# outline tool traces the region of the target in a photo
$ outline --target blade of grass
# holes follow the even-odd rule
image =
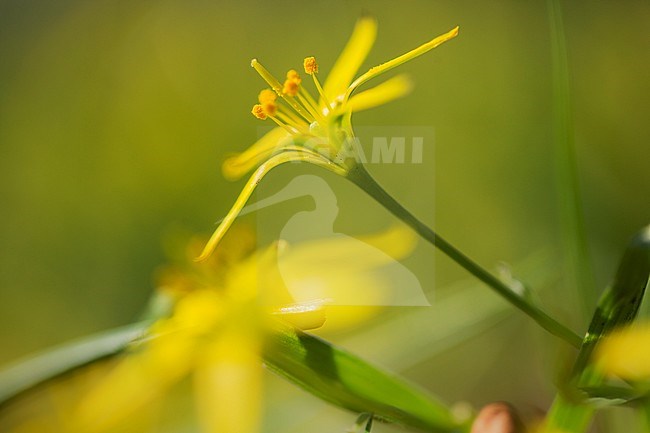
[[[604,377],[594,370],[590,364],[592,354],[597,345],[604,336],[617,328],[629,324],[636,316],[643,299],[650,274],[650,226],[643,229],[629,244],[622,258],[613,283],[605,292],[599,302],[570,377],[569,384],[557,396],[547,418],[547,427],[549,431],[559,430],[568,433],[581,433],[586,431],[595,410],[594,406],[589,404],[579,389],[599,387],[604,384]]]
[[[567,287],[577,287],[577,290],[580,317],[585,317],[596,301],[596,294],[592,268],[589,259],[581,200],[578,171],[571,114],[569,68],[560,0],[547,0],[548,8],[550,31],[552,62],[553,137],[556,185],[558,195],[560,223],[562,227],[562,243],[564,254],[565,270],[569,276]]]

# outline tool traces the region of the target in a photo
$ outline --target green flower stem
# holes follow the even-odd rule
[[[552,407],[547,416],[546,427],[546,431],[552,432],[555,431],[560,431],[563,433],[584,433],[590,425],[595,409],[588,405],[579,404],[572,401],[564,396],[560,394],[554,400]],[[562,430],[559,430],[561,425]]]
[[[474,276],[483,282],[516,307],[536,321],[541,327],[575,347],[580,347],[582,340],[578,335],[518,294],[500,280],[476,263],[418,219],[407,210],[377,183],[360,163],[348,172],[348,179],[354,183],[376,200],[397,217],[408,225],[420,235]]]

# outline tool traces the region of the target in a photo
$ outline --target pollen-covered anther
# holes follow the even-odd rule
[[[266,102],[261,104],[265,114],[268,116],[274,116],[276,113],[278,108],[275,102],[271,101],[270,102]]]
[[[299,83],[294,80],[290,79],[286,79],[284,83],[282,92],[286,95],[292,96],[292,97],[297,95],[300,88],[300,87]]]
[[[264,108],[261,104],[255,104],[252,109],[251,112],[255,117],[261,120],[264,120],[268,117]]]
[[[272,90],[268,89],[264,89],[259,93],[258,97],[259,103],[263,105],[266,104],[271,103],[275,103],[275,102],[277,98],[277,94]]]
[[[315,57],[306,57],[303,63],[304,69],[306,74],[312,75],[316,73],[318,73],[318,65],[316,61]]]
[[[302,79],[296,70],[291,69],[291,70],[288,71],[286,76],[287,80],[291,80],[296,82],[297,84],[301,84]]]

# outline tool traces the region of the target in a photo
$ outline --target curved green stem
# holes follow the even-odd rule
[[[348,172],[347,178],[371,196],[397,217],[407,224],[421,236],[474,276],[487,285],[512,304],[533,319],[544,329],[575,347],[580,347],[582,340],[579,336],[568,328],[528,301],[459,250],[418,219],[398,202],[375,181],[362,165],[358,164]]]

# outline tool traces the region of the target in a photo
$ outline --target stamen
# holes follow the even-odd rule
[[[276,112],[278,107],[274,102],[268,102],[261,104],[264,110],[267,115],[275,115]]]
[[[286,78],[297,82],[297,84],[301,84],[301,78],[297,71],[296,71],[292,69],[287,72],[287,76]]]
[[[312,75],[316,73],[318,73],[318,65],[314,56],[311,57],[306,57],[303,62],[304,69],[307,74]]]
[[[309,131],[307,125],[303,122],[298,124],[292,119],[288,116],[281,112],[279,112],[274,115],[278,119],[292,128],[298,131],[303,134],[307,134]]]
[[[278,111],[289,118],[293,122],[286,122],[299,127],[308,126],[304,119],[301,118],[292,111],[287,107],[283,105],[278,105]]]
[[[262,103],[262,105],[265,110],[267,115],[277,116],[281,120],[295,129],[308,134],[308,123],[289,109],[285,106],[276,104],[274,101],[268,102]],[[302,103],[302,100],[295,89],[287,88],[292,86],[289,84],[285,84],[284,93],[291,95],[296,94]],[[313,111],[306,105],[307,110],[315,117],[317,116],[317,111]],[[262,95],[260,99],[268,100],[268,94]],[[275,93],[269,92],[275,97],[276,97]]]
[[[298,93],[300,87],[299,83],[293,80],[289,79],[287,79],[284,84],[282,92],[290,96],[295,97]]]
[[[312,74],[312,76],[314,83],[317,88],[320,95],[322,99],[329,111],[332,109],[332,106],[325,95],[322,87],[316,75],[317,74]]]
[[[268,119],[269,118],[273,121],[279,126],[283,128],[289,133],[293,135],[294,135],[300,132],[295,128],[290,126],[279,120],[279,119],[272,115],[268,115]]]
[[[283,87],[277,79],[255,59],[252,59],[251,65],[279,96],[280,96],[293,108],[310,123],[314,120],[312,116],[301,107],[295,99],[291,96],[283,93]]]
[[[319,81],[316,76],[318,72],[318,65],[316,61],[315,57],[306,57],[303,62],[304,69],[306,73],[312,76],[315,85],[319,93],[322,100],[328,108],[328,111],[331,110],[331,105],[325,95],[321,85]]]
[[[300,94],[308,101],[310,105],[316,109],[317,109],[318,105],[311,95],[305,88],[301,86],[300,90]]]
[[[289,126],[274,116],[277,106],[274,104],[265,104],[272,106],[272,112],[267,111],[267,109],[261,104],[255,104],[252,109],[251,112],[255,117],[261,120],[265,120],[269,118],[275,122],[278,126],[282,127],[291,134],[295,134],[299,132],[297,128]]]
[[[275,101],[276,101],[277,97],[276,93],[269,89],[264,89],[259,93],[258,98],[259,102],[263,109],[265,114],[269,115],[274,115],[276,112],[278,107]]]
[[[272,89],[263,89],[258,95],[259,104],[264,108],[264,114],[277,115],[277,117],[293,127],[301,130],[308,125],[304,120],[289,109],[286,106],[276,103],[277,95]]]
[[[321,114],[319,113],[317,108],[311,104],[310,104],[308,100],[301,95],[303,94],[297,94],[297,98],[308,111],[314,116],[316,120],[320,121],[324,120]]]
[[[259,93],[258,98],[260,104],[263,104],[271,102],[275,102],[277,98],[277,94],[272,90],[268,89],[264,89]]]
[[[318,108],[318,106],[306,90],[300,85],[302,80],[300,76],[294,69],[287,71],[287,78],[283,87],[283,93],[287,94],[293,97],[297,97],[298,101],[305,107],[314,118],[320,122],[324,119]]]
[[[252,109],[251,112],[255,117],[261,120],[265,120],[267,117],[267,115],[262,105],[260,104],[255,104]]]

